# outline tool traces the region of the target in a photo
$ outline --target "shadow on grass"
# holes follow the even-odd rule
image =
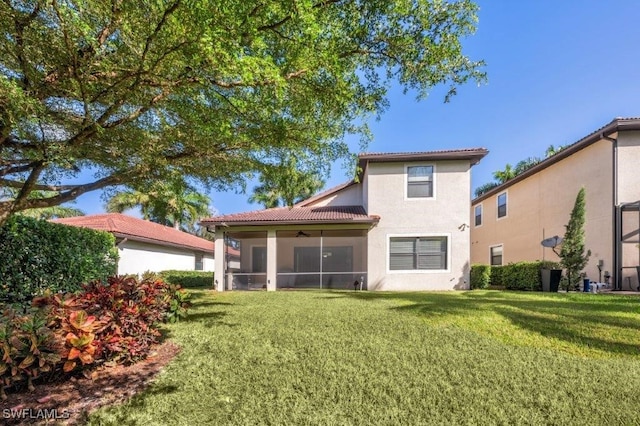
[[[576,346],[600,350],[611,354],[640,355],[637,342],[624,337],[618,337],[603,334],[602,327],[617,328],[625,335],[633,337],[635,331],[640,329],[640,315],[625,317],[618,315],[611,315],[616,313],[625,314],[640,312],[640,306],[626,298],[610,298],[591,295],[526,293],[506,292],[422,293],[344,292],[342,297],[349,297],[367,301],[380,300],[396,300],[410,303],[390,308],[395,310],[415,313],[424,316],[442,318],[451,317],[467,317],[471,319],[478,315],[478,311],[496,314],[510,321],[514,326],[546,337],[568,342]]]

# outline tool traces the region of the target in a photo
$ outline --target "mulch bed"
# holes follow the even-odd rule
[[[82,376],[56,382],[36,384],[34,392],[29,392],[25,387],[19,391],[7,390],[8,399],[0,402],[0,424],[10,425],[33,424],[57,424],[74,425],[83,423],[91,411],[103,406],[123,403],[146,388],[159,371],[179,353],[180,348],[173,343],[167,341],[154,348],[146,359],[129,366],[102,367],[96,371],[92,380]],[[59,416],[55,421],[51,418],[55,416]],[[19,413],[18,419],[14,413]],[[13,417],[10,410],[14,410]]]

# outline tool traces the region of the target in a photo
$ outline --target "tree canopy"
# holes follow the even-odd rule
[[[0,4],[0,186],[17,188],[16,199],[0,199],[0,225],[11,213],[30,208],[58,205],[89,191],[133,182],[161,180],[175,172],[219,189],[243,183],[247,174],[257,171],[272,158],[273,150],[288,149],[303,163],[320,165],[323,171],[331,160],[349,155],[344,136],[355,132],[367,136],[366,117],[384,111],[386,90],[394,80],[423,97],[436,85],[448,85],[446,100],[466,81],[484,81],[483,62],[470,60],[462,51],[461,41],[475,30],[477,5],[468,0],[317,0],[231,1],[225,0],[129,2],[118,0],[4,0]],[[56,195],[45,198],[28,197],[33,190],[55,191]]]

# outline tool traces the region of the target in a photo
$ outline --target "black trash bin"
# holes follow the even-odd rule
[[[590,280],[587,278],[583,280],[583,292],[589,292],[590,290]]]
[[[558,292],[559,284],[561,280],[562,270],[558,269],[542,269],[541,274],[542,288],[543,292]]]

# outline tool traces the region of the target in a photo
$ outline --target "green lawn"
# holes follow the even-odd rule
[[[429,293],[327,292],[309,291],[275,292],[229,292],[221,294],[195,290],[195,305],[188,321],[168,326],[169,337],[184,349],[146,392],[122,406],[104,409],[91,416],[90,424],[258,425],[330,425],[519,424],[640,424],[640,298],[604,295],[521,293],[488,291]]]

